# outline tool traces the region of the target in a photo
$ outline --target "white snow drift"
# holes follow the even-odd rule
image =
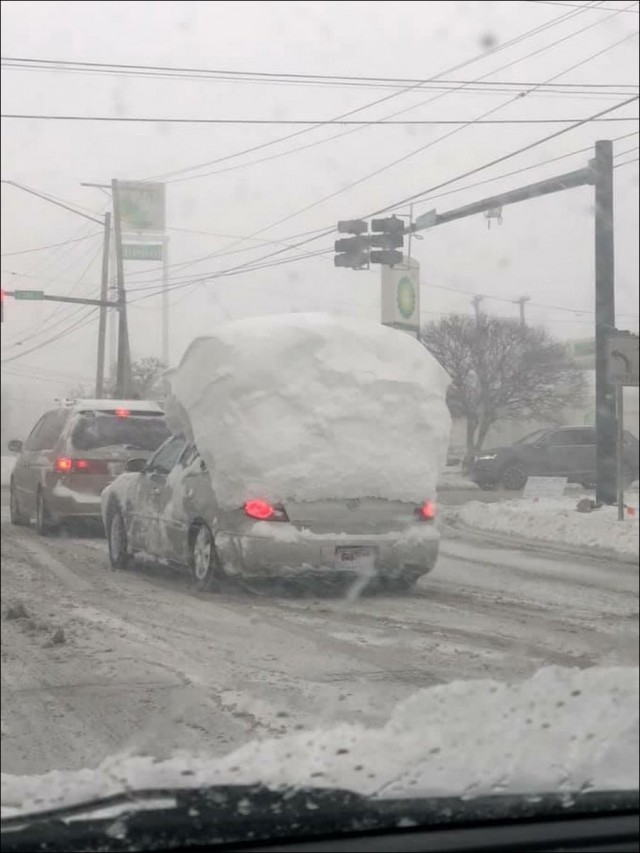
[[[638,669],[633,667],[580,669],[550,667],[521,683],[509,685],[489,680],[456,682],[423,690],[399,704],[384,727],[376,729],[347,725],[250,743],[221,759],[180,755],[160,763],[149,757],[116,756],[96,768],[79,771],[54,771],[38,777],[1,775],[2,816],[43,810],[112,794],[127,789],[263,783],[272,786],[335,786],[372,796],[478,796],[501,793],[531,793],[635,789],[638,785]]]
[[[290,314],[242,320],[216,327],[211,336],[193,341],[177,369],[168,376],[167,410],[171,425],[193,437],[213,476],[217,498],[222,506],[233,507],[258,496],[274,501],[377,497],[420,502],[434,494],[439,470],[444,466],[451,422],[444,397],[449,380],[445,371],[417,341],[406,334],[370,322],[323,314]]]
[[[474,501],[459,508],[458,516],[463,523],[476,528],[539,541],[580,548],[596,548],[628,556],[638,556],[638,514],[626,516],[624,521],[617,521],[617,507],[604,507],[589,513],[579,513],[576,509],[578,496],[553,499],[540,499],[537,503],[531,500],[519,499],[488,504]]]

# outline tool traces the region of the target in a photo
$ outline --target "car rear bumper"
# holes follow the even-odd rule
[[[479,485],[482,484],[498,484],[500,477],[499,469],[492,463],[479,463],[477,462],[472,465],[469,475],[471,481]]]
[[[218,554],[226,574],[260,578],[291,577],[314,573],[333,573],[357,577],[364,573],[376,576],[390,578],[410,576],[417,578],[431,571],[436,563],[439,544],[439,533],[433,525],[413,529],[405,533],[374,535],[344,535],[316,534],[298,530],[292,526],[263,523],[268,529],[263,533],[241,534],[219,531],[215,538]],[[336,548],[362,547],[373,550],[372,566],[361,570],[351,570],[337,559]]]
[[[68,518],[101,519],[101,495],[90,492],[75,491],[57,482],[46,495],[47,508],[55,520],[59,521]]]

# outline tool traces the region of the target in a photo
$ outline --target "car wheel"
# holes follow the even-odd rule
[[[128,545],[126,527],[123,515],[119,508],[115,508],[108,516],[108,524],[107,535],[109,556],[111,564],[113,568],[123,570],[128,568],[130,564],[130,554],[128,549]]]
[[[58,527],[53,521],[45,500],[42,490],[39,489],[36,496],[36,510],[35,527],[38,534],[44,536],[57,532]]]
[[[220,566],[212,532],[206,524],[201,524],[194,529],[191,537],[190,558],[190,568],[195,587],[201,591],[207,591],[217,587],[220,575]]]
[[[21,512],[15,487],[14,481],[11,481],[10,486],[10,520],[13,525],[18,526],[25,526],[29,525],[30,521],[29,517],[28,517]]]
[[[520,465],[516,464],[512,464],[505,469],[502,474],[502,484],[506,490],[517,491],[521,490],[525,487],[528,477],[526,470]]]

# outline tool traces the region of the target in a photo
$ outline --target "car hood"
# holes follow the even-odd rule
[[[457,682],[421,690],[397,706],[387,723],[378,729],[345,724],[247,743],[223,758],[182,754],[164,760],[127,753],[113,756],[94,769],[51,772],[41,776],[14,776],[2,773],[2,816],[25,814],[85,802],[129,790],[190,786],[196,788],[225,784],[297,788],[334,787],[371,797],[477,797],[499,794],[536,794],[554,792],[638,790],[638,670],[635,666],[581,669],[544,668],[527,680],[512,685],[488,680]]]

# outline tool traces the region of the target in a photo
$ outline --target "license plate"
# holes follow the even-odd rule
[[[377,549],[372,547],[350,546],[352,547],[337,547],[335,553],[335,562],[336,568],[340,569],[366,573],[372,573],[375,569],[375,565],[377,553]]]

